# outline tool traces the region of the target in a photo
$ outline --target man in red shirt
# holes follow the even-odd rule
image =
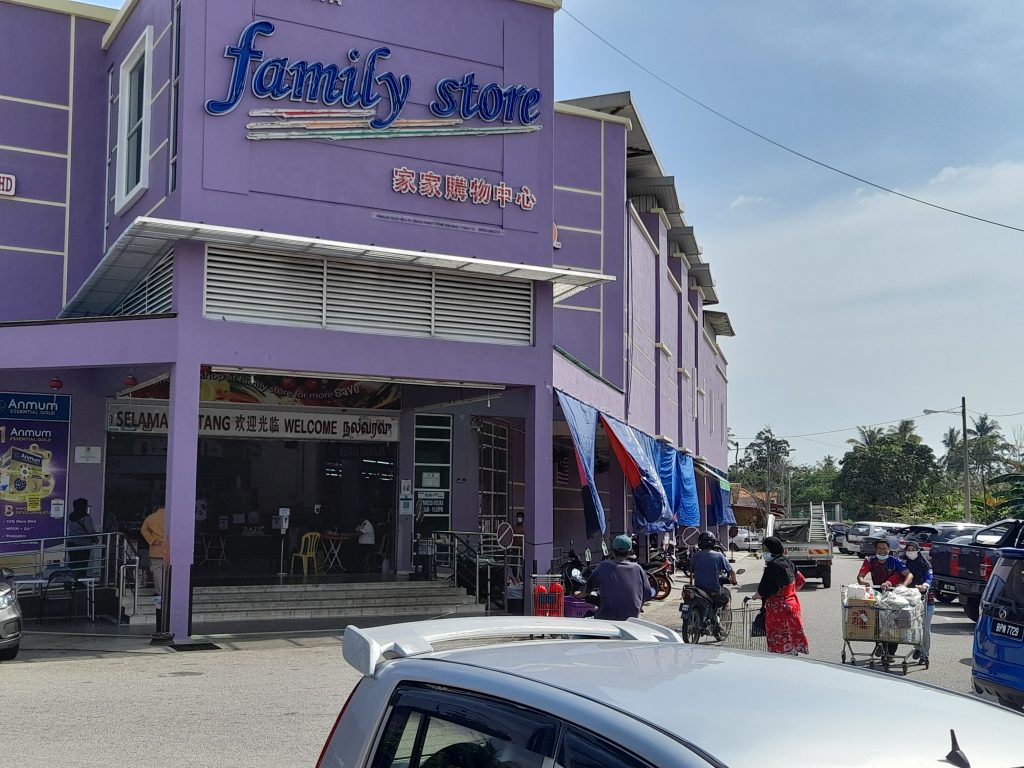
[[[904,562],[890,553],[890,542],[882,538],[875,545],[875,555],[866,558],[860,569],[857,579],[858,583],[867,586],[873,583],[875,587],[886,590],[899,585],[908,586],[913,579],[913,575]],[[887,655],[892,657],[898,648],[898,643],[885,643]],[[881,655],[881,642],[875,649],[873,655]]]

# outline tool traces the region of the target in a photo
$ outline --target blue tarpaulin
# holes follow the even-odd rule
[[[595,464],[596,436],[598,413],[596,409],[556,389],[557,395],[573,439],[581,485],[581,491],[588,538],[593,538],[603,535],[606,529],[606,519],[596,487],[594,473]]]
[[[635,533],[659,533],[671,530],[675,527],[674,513],[669,501],[660,475],[661,445],[652,437],[632,427],[602,413],[601,417],[614,452],[633,493],[633,520]]]
[[[698,526],[700,522],[700,512],[692,457],[689,456],[666,444],[659,444],[660,448],[659,473],[676,526]]]
[[[716,473],[710,473],[707,478],[710,501],[708,508],[708,525],[734,525],[736,521],[731,505],[730,494],[730,483]]]

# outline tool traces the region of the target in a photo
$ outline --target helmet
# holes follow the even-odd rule
[[[632,540],[630,536],[623,534],[615,537],[612,543],[612,548],[613,552],[624,553],[629,553],[632,549]]]
[[[719,542],[713,533],[706,531],[701,533],[698,539],[698,547],[703,550],[712,549]]]

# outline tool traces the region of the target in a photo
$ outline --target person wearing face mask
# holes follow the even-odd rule
[[[881,539],[876,542],[875,547],[876,555],[866,558],[860,569],[857,578],[858,583],[867,586],[873,585],[878,588],[886,590],[896,586],[908,586],[913,579],[913,575],[904,562],[890,553],[890,541]],[[885,643],[886,648],[889,655],[894,655],[898,647],[898,643]],[[875,648],[873,655],[881,655],[881,644]]]
[[[766,640],[769,652],[793,655],[809,653],[809,643],[802,623],[801,608],[796,592],[804,585],[805,579],[786,555],[784,545],[778,537],[770,536],[763,541],[765,551],[762,555],[766,562],[765,569],[754,598],[764,600]]]
[[[931,588],[933,576],[932,566],[928,558],[920,549],[919,542],[909,539],[906,544],[905,556],[907,569],[913,576],[912,586],[917,588],[921,592],[925,605],[924,628],[921,649],[914,651],[913,657],[927,663],[929,655],[931,638],[930,625],[935,611],[936,603],[936,597]]]

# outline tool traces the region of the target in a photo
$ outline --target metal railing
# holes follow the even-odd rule
[[[83,539],[83,536],[49,537],[6,542],[7,551],[0,553],[0,566],[8,568],[14,573],[14,580],[45,578],[56,569],[69,569],[77,578],[95,579],[95,589],[114,589],[119,603],[118,624],[122,614],[132,616],[137,613],[140,571],[138,551],[122,533],[94,533],[95,543],[82,545],[70,543],[74,539]],[[126,612],[126,596],[130,601],[131,613]]]
[[[524,543],[522,534],[513,536],[512,545],[506,549],[499,545],[496,534],[476,531],[441,531],[433,534],[434,544],[434,563],[438,579],[452,579],[456,585],[468,588],[479,602],[486,602],[489,609],[495,607],[505,608],[505,588],[510,576],[523,577]]]

